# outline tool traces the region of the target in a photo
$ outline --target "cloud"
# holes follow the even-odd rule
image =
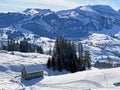
[[[58,10],[72,8],[78,6],[77,2],[73,2],[72,0],[3,0],[5,1],[0,1],[0,6],[5,7],[7,8],[8,6],[8,11],[11,7],[12,9],[10,10],[14,10],[15,9],[16,11],[16,7],[19,11],[20,9],[33,8],[49,8],[53,10]]]
[[[29,4],[32,3],[33,7],[40,7],[47,8],[51,8],[55,10],[61,9],[72,8],[78,6],[77,1],[76,3],[72,1],[68,0],[33,0],[35,1],[31,1],[29,2],[28,6],[31,6]]]

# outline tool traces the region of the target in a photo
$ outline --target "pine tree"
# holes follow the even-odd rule
[[[2,42],[1,49],[2,50],[6,50],[7,48]]]
[[[71,72],[75,72],[78,71],[77,68],[77,57],[76,53],[75,44],[73,42],[71,46],[70,45],[71,49],[70,52],[71,50],[70,58],[71,56],[71,64],[70,68],[72,68],[70,70]],[[71,66],[72,66],[73,67],[71,67]]]
[[[15,51],[19,51],[19,46],[20,46],[17,40],[17,44],[16,42],[14,48]]]
[[[53,70],[55,71],[56,69],[56,62],[55,57],[52,57],[52,64],[51,65]]]
[[[95,67],[100,68],[100,63],[98,59],[95,64]]]
[[[31,45],[32,44],[30,44],[25,40],[21,41],[20,40],[19,51],[22,52],[34,52],[34,50]]]
[[[84,64],[83,59],[83,48],[82,43],[79,43],[78,46],[78,66],[77,64],[78,71],[82,71],[84,69],[82,69]]]
[[[106,68],[111,68],[112,66],[112,59],[108,56],[107,55],[106,62]]]
[[[57,63],[57,67],[58,71],[62,72],[62,62],[60,61],[62,61],[60,57],[61,56],[58,56]]]
[[[56,69],[60,71],[64,70],[63,69],[73,72],[85,70],[86,68],[89,69],[91,68],[91,63],[89,51],[86,51],[85,53],[85,57],[83,54],[83,48],[82,44],[79,44],[78,51],[78,59],[76,53],[76,48],[74,43],[70,41],[66,40],[61,37],[62,38],[57,38],[55,42],[55,45],[53,51],[52,61],[52,65],[51,65],[53,69],[53,70],[57,70]]]
[[[20,47],[19,48],[20,52],[28,52],[28,47],[29,49],[28,42],[24,40],[22,41],[20,41]]]
[[[15,43],[15,41],[9,40],[8,40],[7,44],[8,42],[7,47],[7,51],[14,51]]]
[[[72,72],[76,72],[77,70],[77,58],[76,53],[75,44],[70,42],[71,41],[64,40],[61,36],[61,38],[56,39],[55,46],[54,45],[54,50],[52,58],[55,58],[51,61],[54,62],[56,62],[54,63],[57,64],[52,67],[58,70],[61,71],[64,69],[69,70]]]
[[[50,68],[51,64],[51,59],[49,57],[47,63],[47,68],[51,69]]]
[[[86,69],[91,69],[91,60],[89,51],[85,51],[85,65]]]
[[[41,46],[37,46],[37,53],[39,53],[44,54],[43,50]]]

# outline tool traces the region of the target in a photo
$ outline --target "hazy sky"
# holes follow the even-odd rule
[[[11,12],[15,11],[13,12],[17,11],[16,12],[25,10],[27,8],[39,8],[44,9],[42,8],[46,9],[49,9],[57,11],[59,10],[68,9],[74,8],[79,6],[90,5],[96,5],[100,4],[109,5],[116,10],[120,9],[120,0],[0,0],[0,12],[9,12],[13,11]]]

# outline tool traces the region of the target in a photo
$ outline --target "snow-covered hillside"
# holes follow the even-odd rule
[[[25,32],[21,33],[22,32],[15,29],[13,30],[10,28],[4,28],[4,30],[0,30],[0,47],[2,43],[3,44],[6,44],[8,40],[8,38],[12,40],[15,40],[19,42],[20,41],[24,39],[25,39],[31,44],[33,44],[38,45],[42,47],[45,54],[49,54],[50,49],[53,50],[55,40],[53,39],[48,38],[46,37],[42,37],[40,36],[27,31],[23,31]]]
[[[83,42],[85,48],[88,50],[90,50],[92,59],[93,63],[94,62],[98,60],[102,61],[106,60],[107,56],[110,56],[114,62],[116,62],[120,63],[120,39],[117,37],[120,37],[119,34],[116,34],[116,36],[111,36],[103,34],[99,34],[95,33],[90,36],[89,37],[89,38],[82,41],[82,44]]]
[[[105,34],[105,31],[103,34],[97,33],[93,33],[86,38],[83,39],[79,42],[82,42],[85,49],[89,50],[91,53],[91,58],[93,62],[96,62],[98,60],[102,60],[102,61],[106,60],[107,56],[110,56],[111,57],[113,61],[120,63],[120,32],[116,34],[114,33],[115,31],[112,32],[115,34],[111,35],[110,32],[107,34]],[[38,35],[37,35],[30,33],[25,33],[24,31],[23,36],[19,37],[17,33],[17,38],[14,38],[14,39],[19,41],[25,38],[26,38],[26,41],[27,39],[29,43],[38,45],[42,47],[44,51],[45,54],[49,54],[50,50],[53,50],[54,45],[55,41],[55,39],[51,39],[46,37],[41,37]],[[1,33],[0,39],[1,43],[6,43],[9,35],[6,35],[6,32],[10,31],[12,32],[14,31],[8,28],[6,28],[3,33]],[[78,38],[78,40],[74,39],[72,40],[75,40],[78,44],[79,40]]]
[[[47,69],[46,67],[46,63],[49,56],[35,53],[26,53],[14,52],[14,54],[10,52],[2,51],[0,53],[0,78],[0,90],[109,90],[120,90],[120,88],[119,86],[117,87],[113,85],[114,83],[119,82],[120,82],[120,68],[106,69],[101,70],[93,68],[92,70],[79,72],[75,73],[72,73],[62,74],[67,72],[64,71],[63,73],[59,73],[58,71],[53,72],[53,71]],[[44,77],[42,78],[38,78],[27,81],[23,79],[21,79],[21,69],[25,66],[30,66],[32,65],[39,65],[42,71],[43,69],[44,71]],[[55,75],[58,74],[57,76]],[[60,75],[61,74],[63,75]]]
[[[43,48],[44,54],[49,54],[51,48],[52,51],[55,43],[55,40],[53,39],[48,38],[44,37],[42,37],[32,34],[28,34],[30,35],[25,35],[25,37],[29,39],[29,43],[41,46]]]

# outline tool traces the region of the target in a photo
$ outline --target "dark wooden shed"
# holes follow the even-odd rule
[[[26,79],[27,80],[28,80],[39,77],[43,77],[43,70],[41,70],[40,66],[36,65],[38,66],[34,65],[31,65],[33,66],[26,66],[21,70],[22,78]]]

